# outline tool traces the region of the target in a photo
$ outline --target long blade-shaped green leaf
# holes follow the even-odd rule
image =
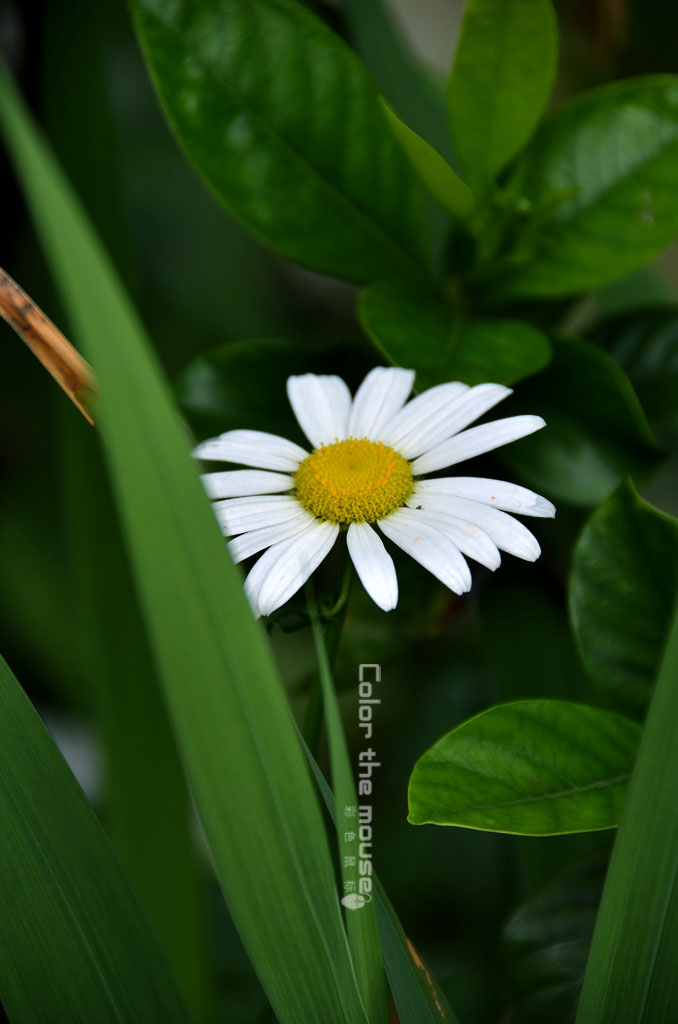
[[[676,950],[678,946],[678,816],[675,809],[678,786],[678,616],[676,612],[663,661],[660,668],[604,890],[577,1016],[577,1024],[654,1024],[678,1020],[678,986],[676,982]]]
[[[187,1019],[165,965],[136,902],[87,801],[57,749],[5,662],[0,658],[0,938],[0,1000],[15,1024],[48,1024],[59,1019],[77,1024],[147,1024],[151,1021],[183,1022]]]
[[[365,803],[359,807],[340,710],[334,686],[329,658],[312,590],[309,586],[309,607],[326,719],[332,778],[340,810],[340,819],[337,823],[337,836],[341,875],[346,890],[348,935],[359,985],[371,1024],[384,1021],[387,1013],[387,1002],[377,918],[372,897],[371,856],[361,860],[360,851],[364,847],[371,851],[371,839],[368,846],[362,835],[363,828],[372,836],[371,805]],[[370,816],[363,825],[363,810],[369,810]],[[369,867],[371,873],[363,875],[363,867]],[[349,901],[356,899],[355,906]]]
[[[209,999],[202,876],[192,835],[192,817],[185,779],[142,625],[98,440],[85,420],[64,406],[61,474],[70,539],[70,566],[77,590],[76,633],[83,651],[87,683],[91,692],[106,776],[105,825],[113,847],[162,950],[192,1018],[197,1022],[209,1019]]]
[[[386,971],[392,995],[402,1024],[457,1024],[457,1020],[445,996],[407,938],[398,918],[379,879],[375,874],[374,897]],[[311,752],[302,739],[302,743],[317,785],[332,819],[337,825],[336,803],[334,795]]]
[[[458,1024],[457,1019],[438,983],[407,937],[379,879],[375,877],[375,902],[387,976],[395,1005],[402,1024]]]
[[[193,466],[181,424],[140,325],[106,257],[62,175],[33,128],[6,75],[0,76],[0,120],[76,333],[97,371],[101,393],[100,425],[107,444],[109,464],[152,641],[180,747],[233,918],[280,1021],[303,1024],[354,1023],[364,1020],[342,925],[327,841],[318,804],[267,643],[247,607],[238,573],[232,565]]]

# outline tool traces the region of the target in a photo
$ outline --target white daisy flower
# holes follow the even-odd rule
[[[312,448],[310,452],[283,437],[253,430],[233,430],[198,444],[193,453],[198,459],[238,464],[254,468],[204,474],[202,479],[236,563],[264,550],[247,577],[244,586],[255,615],[269,615],[296,593],[327,555],[342,530],[346,532],[348,551],[363,586],[378,606],[387,612],[397,605],[398,587],[394,564],[376,528],[458,595],[470,590],[471,576],[465,555],[494,571],[501,562],[500,550],[533,562],[541,552],[536,538],[507,512],[540,517],[554,517],[554,505],[535,493],[512,483],[482,478],[449,476],[424,477],[529,435],[546,424],[540,416],[519,415],[464,429],[511,393],[509,388],[491,383],[470,387],[456,381],[436,386],[407,401],[414,382],[414,370],[377,367],[366,376],[353,399],[345,382],[337,376],[302,375],[289,377],[286,388],[293,411]]]

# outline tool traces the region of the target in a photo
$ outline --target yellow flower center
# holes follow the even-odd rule
[[[373,522],[387,516],[403,504],[412,492],[412,472],[408,461],[395,450],[379,442],[351,438],[317,448],[303,460],[297,471],[295,480],[297,497],[303,507],[317,517],[341,524],[357,522]]]

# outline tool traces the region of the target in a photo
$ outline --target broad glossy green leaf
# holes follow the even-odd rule
[[[675,959],[678,942],[678,816],[675,811],[678,788],[678,686],[678,610],[669,633],[666,650],[660,667],[602,897],[576,1019],[579,1024],[656,1024],[678,1020],[678,993]]]
[[[229,210],[265,244],[310,267],[361,283],[410,267],[426,253],[419,196],[409,167],[384,119],[374,83],[354,53],[319,20],[295,0],[180,0],[167,5],[151,0],[134,0],[132,5],[139,35],[161,100],[175,132],[193,165]]]
[[[466,721],[436,742],[416,763],[409,782],[409,821],[414,824],[440,824],[525,835],[552,835],[614,828],[619,821],[641,729],[635,723],[617,714],[576,703],[553,700],[527,700],[498,705]]]
[[[191,458],[184,429],[138,319],[66,181],[34,129],[6,74],[0,75],[0,121],[74,329],[97,372],[101,396],[99,422],[141,602],[177,741],[233,920],[280,1021],[291,1024],[325,1024],[329,1019],[353,1024],[364,1019],[341,920],[329,850],[320,809],[268,645],[244,598],[240,574],[231,562]]]
[[[402,281],[384,281],[370,287],[360,296],[358,312],[363,327],[387,359],[394,364],[414,368],[417,372],[417,387],[421,389],[450,380],[460,380],[469,384],[488,382],[511,384],[542,369],[550,359],[549,339],[537,328],[519,320],[475,318],[453,312],[439,295],[425,287]]]
[[[604,347],[620,364],[628,375],[651,422],[662,422],[675,415],[677,409],[678,383],[678,310],[672,305],[611,318],[600,323],[593,334],[593,339]]]
[[[598,855],[572,866],[565,874],[523,903],[510,917],[503,931],[504,956],[507,962],[511,1000],[511,1020],[518,1024],[573,1024],[584,974],[608,859]]]
[[[648,702],[662,656],[671,619],[674,596],[678,587],[678,520],[663,514],[639,498],[632,489],[624,486],[597,509],[587,523],[575,549],[569,593],[570,608],[575,635],[592,683],[616,705],[641,714]]]
[[[525,202],[542,207],[537,228],[527,227],[528,238],[512,272],[504,272],[496,287],[498,297],[564,295],[604,284],[650,261],[678,235],[678,205],[675,200],[675,182],[678,175],[678,78],[668,75],[624,80],[587,93],[566,104],[547,119],[521,159],[510,187]],[[549,201],[561,195],[561,201]]]
[[[0,1000],[12,1022],[19,1024],[46,1024],[55,1020],[82,1023],[146,1024],[150,1021],[187,1022],[187,1017],[143,915],[85,797],[32,706],[4,661],[0,659],[0,932]]]
[[[633,388],[623,371],[611,357],[592,344],[573,340],[553,340],[553,361],[545,371],[523,385],[515,395],[513,411],[536,413],[545,417],[547,428],[507,448],[500,457],[538,490],[560,501],[577,505],[595,505],[606,499],[626,476],[642,478],[659,461],[660,453]]]
[[[474,194],[447,162],[428,142],[415,132],[397,116],[388,104],[382,101],[387,118],[397,139],[422,182],[434,198],[451,214],[462,219],[468,215],[474,204]]]
[[[448,107],[453,138],[468,182],[481,184],[494,176],[527,141],[548,102],[555,77],[557,57],[557,25],[550,0],[469,0],[448,87]]]

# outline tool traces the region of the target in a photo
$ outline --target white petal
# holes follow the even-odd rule
[[[292,537],[306,529],[314,520],[313,515],[301,508],[298,515],[285,522],[262,528],[250,530],[241,534],[228,542],[229,550],[233,561],[237,563],[264,549]]]
[[[494,571],[501,565],[501,556],[497,546],[488,533],[469,520],[449,515],[445,512],[415,507],[411,510],[402,510],[404,519],[408,511],[412,517],[411,521],[414,525],[424,522],[443,533],[465,555]]]
[[[451,477],[428,480],[421,480],[416,483],[415,494],[436,494],[463,497],[486,504],[504,511],[537,517],[554,517],[556,512],[554,505],[548,500],[526,488],[512,483],[485,478],[463,477]]]
[[[302,532],[293,538],[281,542],[269,548],[256,563],[246,580],[245,588],[255,614],[269,615],[288,600],[306,581],[327,555],[334,543],[339,532],[338,525],[323,521],[316,520]]]
[[[396,573],[393,561],[376,532],[366,523],[352,523],[347,530],[347,546],[357,573],[365,589],[374,602],[386,612],[396,608],[398,597],[398,586]]]
[[[411,400],[383,429],[380,438],[385,444],[395,448],[407,458],[413,458],[422,452],[426,446],[425,438],[430,430],[454,401],[470,389],[461,382],[450,382],[429,389]]]
[[[215,502],[212,507],[224,534],[230,536],[247,531],[276,525],[300,517],[300,512],[306,512],[295,498],[285,495],[269,495],[228,499]]]
[[[295,415],[302,429],[315,448],[348,437],[348,425],[351,406],[351,397],[347,386],[343,380],[337,376],[318,376],[311,373],[299,376],[291,376],[287,382],[287,393]]]
[[[434,424],[429,425],[427,429],[421,432],[419,447],[424,452],[446,440],[467,426],[512,393],[511,389],[497,384],[480,384],[466,391],[449,404],[448,408],[440,415]],[[421,448],[425,443],[425,448]]]
[[[540,547],[537,540],[524,525],[504,512],[475,501],[463,498],[434,495],[413,494],[407,503],[416,502],[422,509],[461,518],[475,524],[487,533],[500,549],[528,561],[535,561],[540,555]]]
[[[460,594],[467,592],[471,586],[471,575],[465,560],[459,551],[443,533],[428,523],[413,522],[407,513],[400,509],[377,523],[385,535],[410,555],[455,593]]]
[[[381,440],[380,431],[400,411],[412,389],[415,375],[414,371],[397,368],[376,367],[368,373],[356,393],[351,410],[348,427],[349,436],[374,440]]]
[[[235,470],[202,474],[201,479],[209,499],[223,499],[240,496],[255,495],[262,495],[292,490],[294,483],[293,476],[261,470]]]
[[[294,472],[308,453],[291,441],[273,434],[251,430],[233,430],[204,441],[193,450],[194,457],[204,460],[224,461],[266,469],[288,472]]]
[[[416,459],[412,465],[412,472],[416,475],[432,472],[482,454],[524,437],[545,426],[545,422],[541,417],[532,415],[522,415],[498,420],[469,429],[441,443]]]

